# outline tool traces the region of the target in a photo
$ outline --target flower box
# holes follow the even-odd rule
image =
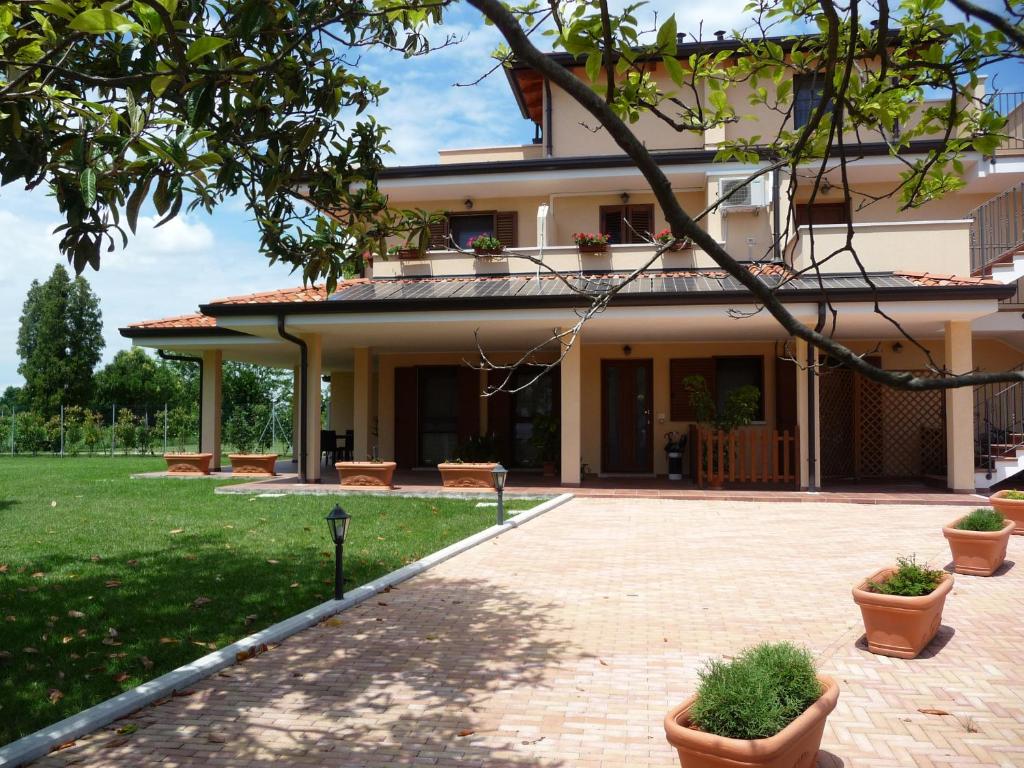
[[[470,463],[445,462],[437,465],[441,474],[443,487],[484,488],[494,489],[494,484],[492,472],[497,463]]]
[[[240,475],[253,475],[276,476],[276,464],[279,454],[229,454],[233,474]]]
[[[334,465],[338,472],[340,485],[345,486],[368,487],[393,488],[393,475],[396,468],[396,462],[351,461],[353,462],[338,462]]]
[[[192,475],[209,475],[213,453],[166,453],[163,457],[167,463],[167,470],[169,474]]]
[[[591,244],[587,245],[580,244],[576,246],[580,254],[602,254],[607,252],[609,247],[608,244]]]

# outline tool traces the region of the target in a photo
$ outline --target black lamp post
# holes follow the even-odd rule
[[[351,517],[337,503],[326,518],[332,538],[335,544],[335,581],[334,596],[336,600],[342,599],[344,583],[343,574],[343,547]]]
[[[492,470],[492,476],[497,495],[497,524],[501,526],[504,522],[504,516],[503,493],[506,483],[508,471],[499,462]]]

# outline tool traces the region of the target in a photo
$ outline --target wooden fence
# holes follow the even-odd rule
[[[694,447],[695,476],[699,487],[717,487],[726,483],[751,484],[796,484],[798,479],[796,458],[797,444],[796,430],[771,430],[755,427],[740,428],[729,432],[694,427],[691,443]]]

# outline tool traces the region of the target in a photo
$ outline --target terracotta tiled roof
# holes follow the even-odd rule
[[[212,300],[209,304],[260,304],[299,303],[324,301],[329,297],[324,284],[281,289],[227,297]],[[346,282],[339,285],[339,290],[345,288]]]
[[[216,318],[196,313],[132,323],[127,326],[131,328],[171,329],[216,327]]]
[[[924,286],[955,286],[978,285],[1000,285],[999,281],[989,278],[951,275],[924,272],[896,271],[894,275],[905,277],[917,285]]]

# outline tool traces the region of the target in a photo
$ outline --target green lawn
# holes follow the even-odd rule
[[[345,557],[347,588],[353,588],[493,524],[494,507],[476,508],[477,500],[359,496],[289,496],[273,498],[213,494],[217,480],[130,480],[130,473],[161,469],[163,460],[127,458],[0,458],[0,745],[105,699],[331,597],[334,555],[324,517],[338,499],[353,516]],[[528,508],[537,502],[513,499],[510,509]]]

